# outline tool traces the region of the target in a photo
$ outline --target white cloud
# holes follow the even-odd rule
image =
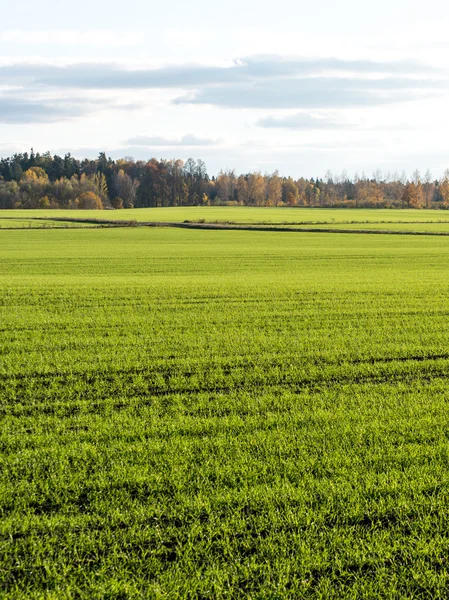
[[[213,146],[217,146],[220,140],[205,138],[199,138],[192,134],[188,134],[178,139],[173,139],[160,136],[136,136],[125,141],[125,144],[130,145],[153,147],[190,147]]]
[[[185,30],[170,28],[165,31],[165,38],[172,44],[195,49],[201,48],[205,44],[215,42],[217,38],[217,34],[212,31],[190,30]]]
[[[105,45],[112,46],[132,46],[140,44],[143,38],[142,33],[105,30],[89,30],[85,31],[73,30],[21,30],[17,29],[13,30],[0,31],[0,42],[12,44],[20,44],[33,45],[37,44],[50,45],[71,45],[83,47],[84,45],[101,47]]]
[[[256,125],[266,128],[278,128],[294,130],[338,129],[354,128],[354,125],[340,118],[331,115],[316,113],[310,113],[302,112],[279,117],[268,116],[258,120]]]

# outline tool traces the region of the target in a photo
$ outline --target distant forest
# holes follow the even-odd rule
[[[281,177],[277,172],[266,174],[255,172],[238,175],[233,169],[210,177],[202,160],[159,160],[137,161],[130,158],[112,160],[101,152],[96,160],[77,160],[68,153],[63,157],[31,152],[0,159],[0,209],[53,208],[86,209],[215,205],[335,207],[412,208],[449,208],[449,171],[440,179],[434,179],[429,171],[423,176],[416,170],[409,179],[405,174],[382,174],[379,170],[370,177],[363,174],[350,179],[345,172],[337,176],[327,173],[325,177],[316,179]]]

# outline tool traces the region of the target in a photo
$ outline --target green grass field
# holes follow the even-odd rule
[[[56,228],[91,227],[96,226],[88,223],[78,223],[71,221],[67,221],[37,218],[31,218],[27,217],[23,218],[15,218],[11,217],[3,218],[0,211],[0,229],[17,229]]]
[[[170,208],[153,208],[118,210],[0,210],[0,219],[21,217],[32,218],[38,217],[43,218],[95,218],[113,220],[135,220],[139,222],[153,221],[170,222],[181,222],[185,220],[199,221],[203,218],[207,222],[266,223],[278,224],[287,223],[385,223],[404,222],[408,223],[421,222],[444,222],[449,223],[449,212],[442,210],[430,210],[370,209],[331,209],[309,208],[204,207],[174,207]]]
[[[369,231],[378,230],[382,231],[407,232],[432,233],[449,232],[449,221],[447,222],[387,222],[371,222],[339,223],[331,222],[323,224],[285,225],[285,228],[305,228],[309,229],[311,226],[319,230],[320,228],[327,229]]]
[[[449,583],[449,244],[445,237],[359,235],[244,231],[203,231],[160,228],[12,230],[0,232],[0,444],[0,585],[4,599],[300,599],[447,598]],[[384,211],[400,219],[405,220],[400,211]]]

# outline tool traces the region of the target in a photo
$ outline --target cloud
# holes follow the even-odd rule
[[[87,31],[71,30],[43,30],[39,31],[35,30],[31,31],[15,29],[17,30],[10,30],[0,31],[0,42],[12,44],[31,45],[39,44],[46,45],[59,44],[81,46],[103,46],[105,45],[118,47],[127,46],[133,46],[138,44],[142,41],[143,37],[142,33],[105,30],[91,30]]]
[[[379,105],[418,99],[440,90],[447,89],[448,81],[438,79],[432,80],[401,77],[392,77],[377,79],[338,77],[308,77],[306,78],[287,78],[277,81],[267,81],[229,86],[225,85],[204,87],[200,90],[175,99],[174,104],[205,104],[233,108],[296,109],[358,107]]]
[[[85,89],[190,88],[194,89],[204,86],[212,86],[225,87],[231,84],[266,84],[275,80],[282,84],[291,81],[300,81],[327,76],[331,73],[338,74],[352,73],[356,80],[363,76],[383,75],[388,76],[396,75],[414,77],[428,77],[430,73],[442,75],[443,71],[412,61],[402,61],[380,62],[361,60],[345,60],[333,58],[290,58],[275,56],[258,56],[234,60],[229,66],[210,66],[193,64],[177,65],[170,65],[158,68],[129,69],[113,63],[77,63],[64,66],[41,63],[19,63],[0,66],[0,78],[10,83],[14,81],[39,85]]]
[[[274,56],[255,56],[235,60],[226,66],[213,66],[193,64],[173,65],[156,68],[131,69],[114,63],[76,63],[63,66],[43,63],[20,63],[0,65],[0,85],[21,86],[30,95],[57,89],[88,90],[167,89],[184,90],[184,94],[172,101],[178,105],[188,104],[207,105],[231,108],[266,109],[316,109],[376,106],[419,99],[447,90],[449,82],[446,71],[412,61],[388,61],[348,60],[333,58],[298,58]],[[51,118],[51,103],[35,106],[34,114],[41,119]],[[68,112],[67,107],[55,104],[54,119]],[[83,106],[78,104],[78,113],[82,114]],[[273,121],[262,126],[277,126]]]
[[[171,45],[180,45],[191,48],[201,48],[206,43],[215,43],[217,40],[217,35],[216,31],[195,30],[191,29],[187,30],[183,29],[170,28],[165,31],[165,36]]]
[[[307,113],[297,113],[295,114],[279,118],[273,117],[266,117],[261,119],[256,122],[256,125],[266,128],[279,128],[300,130],[333,129],[351,128],[354,127],[352,124],[339,120],[335,118],[321,115],[315,115]]]
[[[47,64],[20,63],[0,66],[0,81],[4,80],[10,84],[14,81],[29,85],[55,87],[69,87],[77,89],[143,89],[166,88],[185,88],[220,83],[227,81],[231,83],[241,79],[240,74],[231,68],[200,66],[196,65],[174,66],[146,69],[128,69],[112,63],[79,63],[63,66]]]
[[[0,123],[11,124],[44,123],[50,123],[85,116],[98,111],[110,109],[128,109],[137,108],[133,105],[118,105],[102,100],[92,100],[76,98],[70,99],[29,99],[11,95],[0,96]]]
[[[22,100],[19,98],[8,97],[4,98],[0,98],[0,122],[9,124],[30,123],[48,123],[85,115],[92,111],[92,104],[81,101],[71,103],[67,102],[38,101]]]
[[[192,134],[188,134],[179,139],[173,139],[156,136],[139,136],[128,139],[123,143],[130,145],[152,147],[189,147],[212,146],[216,146],[220,140],[204,138],[198,138]]]

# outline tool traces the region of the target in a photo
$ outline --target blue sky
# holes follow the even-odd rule
[[[125,3],[81,0],[75,4],[57,5],[49,1],[21,2],[21,10],[4,10],[0,28],[0,156],[29,149],[94,156],[104,149],[112,157],[203,158],[212,173],[231,167],[242,173],[251,170],[309,176],[323,175],[326,171],[370,174],[377,169],[394,172],[430,169],[436,177],[449,167],[449,123],[446,117],[449,92],[449,44],[444,27],[449,18],[449,5],[441,1],[380,0],[374,5],[351,0],[304,2],[281,0],[276,2],[228,1],[225,5],[197,0],[166,3],[131,0]]]

